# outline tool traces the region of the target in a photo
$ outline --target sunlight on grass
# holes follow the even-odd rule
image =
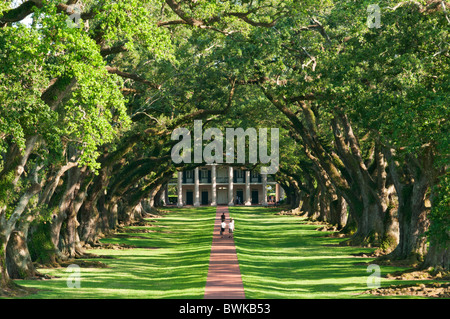
[[[152,226],[138,226],[128,227],[114,237],[101,240],[105,243],[134,245],[139,248],[114,250],[110,249],[97,249],[88,251],[106,257],[93,260],[103,262],[109,268],[81,268],[81,288],[68,288],[67,279],[69,275],[65,268],[53,269],[38,269],[43,273],[58,277],[50,280],[16,281],[21,285],[41,289],[38,293],[26,298],[133,298],[137,299],[156,298],[198,299],[203,298],[208,270],[212,239],[213,227],[216,209],[212,207],[172,209],[166,215],[150,222]],[[250,299],[288,298],[374,298],[374,296],[361,293],[368,289],[367,282],[368,276],[367,265],[374,260],[370,258],[356,258],[352,254],[373,252],[371,248],[347,247],[337,245],[342,239],[326,237],[331,232],[318,232],[315,225],[308,225],[300,217],[275,215],[273,208],[253,207],[230,207],[230,216],[236,220],[235,241],[246,297]],[[382,275],[404,269],[385,266],[381,266]],[[400,283],[381,277],[381,287]],[[140,229],[152,232],[135,232]],[[409,284],[407,280],[401,284]]]
[[[64,269],[39,269],[40,272],[59,277],[49,280],[17,281],[20,285],[41,289],[39,293],[29,296],[29,298],[175,298],[203,298],[206,281],[212,238],[212,234],[215,215],[215,207],[195,209],[170,209],[170,213],[152,223],[156,227],[149,227],[154,232],[144,233],[125,232],[117,235],[127,235],[132,237],[117,237],[100,240],[106,243],[124,243],[141,248],[116,250],[106,249],[95,249],[88,252],[111,258],[95,259],[108,265],[108,268],[81,268],[81,288],[67,288],[67,279],[70,274]],[[128,227],[133,230],[149,228],[142,226]]]
[[[252,299],[281,298],[369,298],[374,296],[366,295],[357,295],[367,289],[367,279],[370,274],[363,263],[374,261],[370,258],[356,258],[351,254],[372,252],[373,249],[353,247],[342,247],[336,245],[343,239],[324,237],[331,232],[318,232],[315,225],[307,225],[300,217],[275,215],[273,209],[260,207],[232,207],[229,212],[236,224],[235,241],[246,297]],[[381,267],[382,274],[401,269],[390,267]],[[381,277],[381,286],[388,286],[394,282]]]

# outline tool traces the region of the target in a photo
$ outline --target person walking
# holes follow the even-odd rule
[[[223,220],[221,224],[221,228],[220,232],[221,238],[223,238],[223,234],[225,230],[226,226],[225,220],[224,222]]]
[[[228,227],[229,229],[229,238],[233,238],[234,226],[234,221],[231,217]]]
[[[221,217],[221,221],[224,222],[225,222],[225,220],[226,218],[224,213],[222,213]]]

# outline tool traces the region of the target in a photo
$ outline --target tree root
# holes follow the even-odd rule
[[[37,293],[39,289],[21,286],[14,282],[15,281],[10,281],[12,282],[6,287],[0,288],[0,297],[12,298],[17,297],[23,297],[28,295]]]
[[[446,298],[450,298],[450,283],[432,283],[428,284],[406,285],[391,286],[386,288],[380,288],[369,290],[362,293],[364,294],[381,295],[385,296],[400,295],[419,296],[423,297]]]

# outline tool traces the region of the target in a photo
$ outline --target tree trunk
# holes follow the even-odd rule
[[[98,238],[99,232],[100,212],[98,208],[98,201],[102,196],[104,197],[107,186],[110,179],[111,170],[110,166],[103,167],[94,180],[92,186],[88,185],[84,187],[87,189],[87,197],[80,209],[79,214],[80,225],[79,230],[80,239],[83,246],[87,244],[92,245],[99,245]]]
[[[7,242],[5,237],[0,234],[0,292],[11,288],[13,282],[9,276],[7,269],[6,258],[6,246]]]
[[[103,193],[100,197],[98,201],[97,207],[99,214],[95,239],[89,244],[95,246],[101,245],[99,238],[102,235],[110,233],[117,225],[117,207],[116,203],[110,202],[106,203],[106,197]]]
[[[387,150],[387,156],[391,173],[398,196],[399,243],[395,249],[390,253],[388,257],[396,260],[410,260],[411,263],[416,263],[422,261],[427,249],[426,244],[426,238],[424,235],[428,228],[429,224],[427,216],[430,209],[425,204],[427,193],[430,183],[430,174],[428,174],[421,168],[418,160],[411,157],[402,169],[399,164],[394,158],[395,154],[393,150]]]
[[[12,233],[16,230],[16,226],[23,214],[30,200],[41,190],[41,186],[38,182],[38,173],[42,166],[37,165],[29,175],[29,179],[31,184],[23,195],[19,199],[14,210],[7,220],[5,215],[0,214],[0,270],[1,276],[0,281],[1,289],[7,289],[13,287],[14,285],[8,273],[7,252],[7,247]]]
[[[310,193],[303,191],[301,193],[301,206],[300,211],[307,216],[308,216],[313,213],[312,212],[311,197],[311,193]]]
[[[384,228],[382,212],[380,212],[379,208],[375,203],[369,204],[366,201],[361,211],[353,215],[354,220],[355,219],[357,227],[356,232],[343,244],[355,246],[375,246],[380,244],[383,237],[385,228]]]
[[[395,259],[415,259],[418,261],[422,261],[426,253],[426,237],[423,236],[428,228],[429,223],[427,217],[429,209],[423,206],[426,188],[418,192],[416,183],[415,187],[404,187],[402,193],[401,199],[398,210],[399,222],[399,243],[390,256]]]
[[[422,268],[427,268],[432,267],[436,271],[450,271],[450,243],[448,242],[446,243],[439,243],[439,245],[431,245],[425,259],[424,263],[422,264]]]
[[[58,248],[61,253],[67,257],[75,257],[81,255],[83,252],[80,242],[77,230],[79,224],[77,220],[77,214],[85,198],[86,193],[85,189],[81,189],[81,182],[85,176],[86,168],[73,167],[68,172],[68,176],[66,188],[59,205],[59,213],[53,217],[51,230],[52,242]]]
[[[99,225],[100,213],[97,207],[98,200],[93,201],[89,198],[83,205],[79,215],[80,222],[79,233],[81,243],[83,246],[87,244],[91,245],[96,245],[98,242],[98,233]]]
[[[346,223],[345,225],[340,232],[341,234],[346,235],[352,235],[356,232],[357,226],[357,225],[353,217],[355,214],[356,213],[351,213],[351,207],[347,205],[347,209],[349,212],[347,216]]]
[[[59,251],[53,244],[51,237],[51,224],[47,222],[39,222],[35,224],[32,224],[29,230],[28,235],[28,240],[27,242],[31,257],[32,261],[42,265],[48,265],[53,267],[58,266],[59,256]]]
[[[36,276],[36,270],[32,262],[27,243],[28,233],[29,226],[33,219],[32,215],[29,215],[17,222],[18,225],[11,235],[6,248],[6,263],[9,276],[13,279],[29,279]]]
[[[309,212],[312,214],[308,215],[308,218],[314,221],[315,220],[317,220],[320,215],[320,201],[321,191],[319,186],[318,186],[312,198],[312,210]]]
[[[348,217],[348,213],[347,206],[345,199],[340,196],[336,195],[336,199],[332,201],[330,209],[330,218],[329,223],[333,225],[336,225],[338,230],[342,230],[346,225]]]

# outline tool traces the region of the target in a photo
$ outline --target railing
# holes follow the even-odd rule
[[[216,177],[216,183],[228,183],[228,179],[229,181],[228,177]]]
[[[261,183],[262,181],[261,176],[253,177],[253,175],[250,179],[250,182],[253,183]]]
[[[261,183],[262,181],[262,177],[260,176],[255,176],[257,177],[252,176],[251,178],[250,176],[250,182],[253,183]],[[228,183],[228,177],[216,177],[216,183]],[[199,183],[206,184],[210,184],[211,182],[210,178],[205,177],[199,179]],[[186,180],[182,183],[185,184],[193,184],[194,182],[194,178],[186,178]],[[236,178],[234,179],[234,183],[245,183],[245,178]],[[275,179],[273,175],[267,175],[267,182],[275,182]],[[177,184],[178,182],[178,178],[171,178],[169,182],[170,183]]]

